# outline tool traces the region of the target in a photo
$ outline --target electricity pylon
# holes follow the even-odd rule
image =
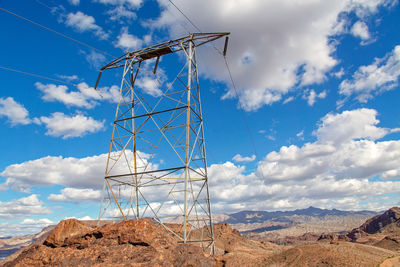
[[[102,217],[127,219],[134,218],[151,217],[165,228],[179,238],[180,242],[199,242],[204,249],[214,250],[214,245],[207,168],[206,151],[196,56],[196,47],[226,36],[224,52],[225,55],[229,33],[194,33],[185,37],[142,49],[134,52],[129,52],[106,65],[101,70],[96,84],[97,88],[102,71],[119,68],[123,69],[120,91],[120,99],[116,111],[107,161],[102,198],[99,215],[99,221]],[[168,55],[178,52],[187,58],[180,69],[168,62]],[[174,71],[178,73],[172,81],[167,82],[166,75],[159,66],[161,57],[167,61],[168,74]],[[179,223],[183,227],[178,227],[170,222]],[[158,80],[156,73],[158,68],[160,75]]]

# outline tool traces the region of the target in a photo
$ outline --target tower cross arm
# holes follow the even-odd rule
[[[146,60],[177,52],[187,48],[190,41],[194,45],[192,46],[196,47],[200,46],[209,42],[211,42],[230,34],[229,32],[219,32],[217,33],[192,33],[184,37],[162,43],[144,48],[138,50],[133,52],[128,52],[120,57],[112,61],[104,66],[100,69],[102,71],[108,69],[118,68],[124,66],[124,61],[129,60],[133,60],[133,64]]]

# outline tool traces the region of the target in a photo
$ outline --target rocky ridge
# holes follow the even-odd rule
[[[382,214],[373,217],[346,234],[328,233],[320,235],[306,234],[301,237],[305,241],[298,245],[278,245],[263,241],[251,240],[241,234],[227,223],[214,224],[214,231],[216,250],[216,255],[208,255],[199,245],[178,243],[178,239],[158,224],[149,219],[132,220],[127,222],[111,223],[99,226],[92,223],[70,219],[62,221],[55,228],[42,242],[22,251],[18,256],[1,263],[5,266],[45,266],[49,265],[62,266],[82,265],[88,266],[196,266],[336,266],[395,266],[400,260],[399,238],[400,234],[400,208],[395,207]],[[172,224],[168,227],[182,228],[180,224]],[[197,230],[193,230],[193,235],[199,234]]]
[[[167,231],[160,225],[156,224],[150,219],[144,219],[108,224],[100,227],[90,226],[75,219],[69,219],[60,222],[43,243],[32,246],[21,253],[16,259],[4,263],[4,266],[40,266],[53,265],[70,266],[74,265],[113,266],[220,266],[227,264],[234,267],[237,262],[256,264],[279,249],[276,245],[249,240],[242,236],[238,231],[234,230],[227,224],[220,224],[214,225],[217,251],[216,256],[211,256],[203,251],[201,247],[191,244],[182,244],[177,242],[177,238]]]

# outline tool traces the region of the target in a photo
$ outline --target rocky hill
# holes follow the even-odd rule
[[[398,209],[394,208],[381,215],[373,217],[359,227],[366,230],[378,222],[391,222],[384,225],[378,232],[365,234],[375,237],[375,243],[360,243],[343,234],[341,239],[335,234],[327,234],[317,242],[315,235],[303,236],[311,242],[299,246],[285,245],[278,245],[268,242],[251,240],[242,235],[227,223],[214,224],[214,228],[216,251],[215,255],[207,254],[199,245],[179,243],[176,237],[161,226],[150,219],[144,219],[115,223],[110,222],[101,226],[86,222],[73,219],[61,221],[48,236],[45,240],[24,250],[17,256],[2,262],[3,266],[142,266],[287,266],[376,266],[382,263],[382,266],[395,266],[399,259],[400,253],[395,247],[387,245],[388,240],[398,234],[400,227],[398,223]]]
[[[216,241],[216,256],[211,256],[204,252],[202,248],[196,245],[179,243],[176,237],[167,231],[161,226],[148,219],[133,220],[125,222],[107,224],[101,227],[91,226],[75,219],[69,219],[60,222],[42,244],[37,244],[21,252],[19,256],[12,260],[4,262],[4,266],[43,266],[47,265],[66,266],[116,266],[120,265],[129,266],[222,266],[226,264],[233,266],[238,263],[255,265],[274,253],[279,252],[281,248],[270,243],[253,241],[241,236],[239,232],[233,229],[227,224],[218,224],[214,225]]]
[[[227,223],[214,224],[214,228],[216,251],[216,255],[211,255],[203,250],[199,245],[179,243],[177,238],[151,219],[143,219],[117,223],[105,222],[98,227],[94,222],[71,219],[62,221],[47,235],[42,234],[41,240],[0,263],[4,266],[141,266],[282,266],[380,266],[400,266],[400,208],[395,207],[369,219],[346,234],[326,233],[321,235],[311,234],[305,234],[299,237],[303,242],[297,243],[293,241],[292,245],[278,245],[265,241],[249,239]],[[181,228],[179,224],[169,226]],[[194,230],[193,235],[199,230]]]
[[[367,221],[359,227],[352,230],[346,236],[354,242],[366,244],[369,244],[387,249],[395,251],[400,252],[400,207],[394,207],[381,214],[375,216]]]

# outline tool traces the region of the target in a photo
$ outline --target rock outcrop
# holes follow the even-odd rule
[[[111,224],[96,228],[92,228],[87,226],[81,222],[74,219],[61,221],[43,244],[33,246],[20,254],[14,261],[6,263],[4,266],[114,266],[122,265],[125,266],[213,266],[216,262],[215,258],[206,255],[200,247],[193,245],[179,244],[174,236],[165,231],[163,227],[154,223],[149,219],[132,220],[130,221]]]
[[[400,208],[398,207],[394,207],[381,214],[373,217],[360,226],[360,230],[369,234],[374,234],[382,231],[388,225],[394,224],[400,221]]]
[[[256,265],[274,252],[278,246],[267,242],[261,242],[250,240],[242,236],[238,231],[233,229],[227,223],[214,225],[216,256],[211,256],[199,246],[194,244],[180,244],[175,236],[167,231],[160,225],[155,223],[150,219],[143,219],[109,224],[99,227],[93,225],[89,226],[83,222],[75,219],[68,219],[60,222],[42,244],[38,244],[24,251],[13,261],[7,263],[3,266],[45,266],[49,265],[58,266],[116,266],[121,265],[130,266],[243,266]],[[199,235],[201,230],[193,230],[193,236]],[[180,224],[175,226],[179,228]]]
[[[76,219],[66,219],[68,220],[63,220],[59,222],[59,223],[46,239],[43,244],[50,247],[59,247],[64,244],[66,240],[83,234],[92,230],[92,228],[79,221]]]
[[[385,248],[395,251],[400,250],[400,207],[394,207],[382,213],[369,219],[359,227],[354,229],[347,234],[347,237],[351,239],[352,242],[354,242],[366,244],[370,244],[378,247]]]

